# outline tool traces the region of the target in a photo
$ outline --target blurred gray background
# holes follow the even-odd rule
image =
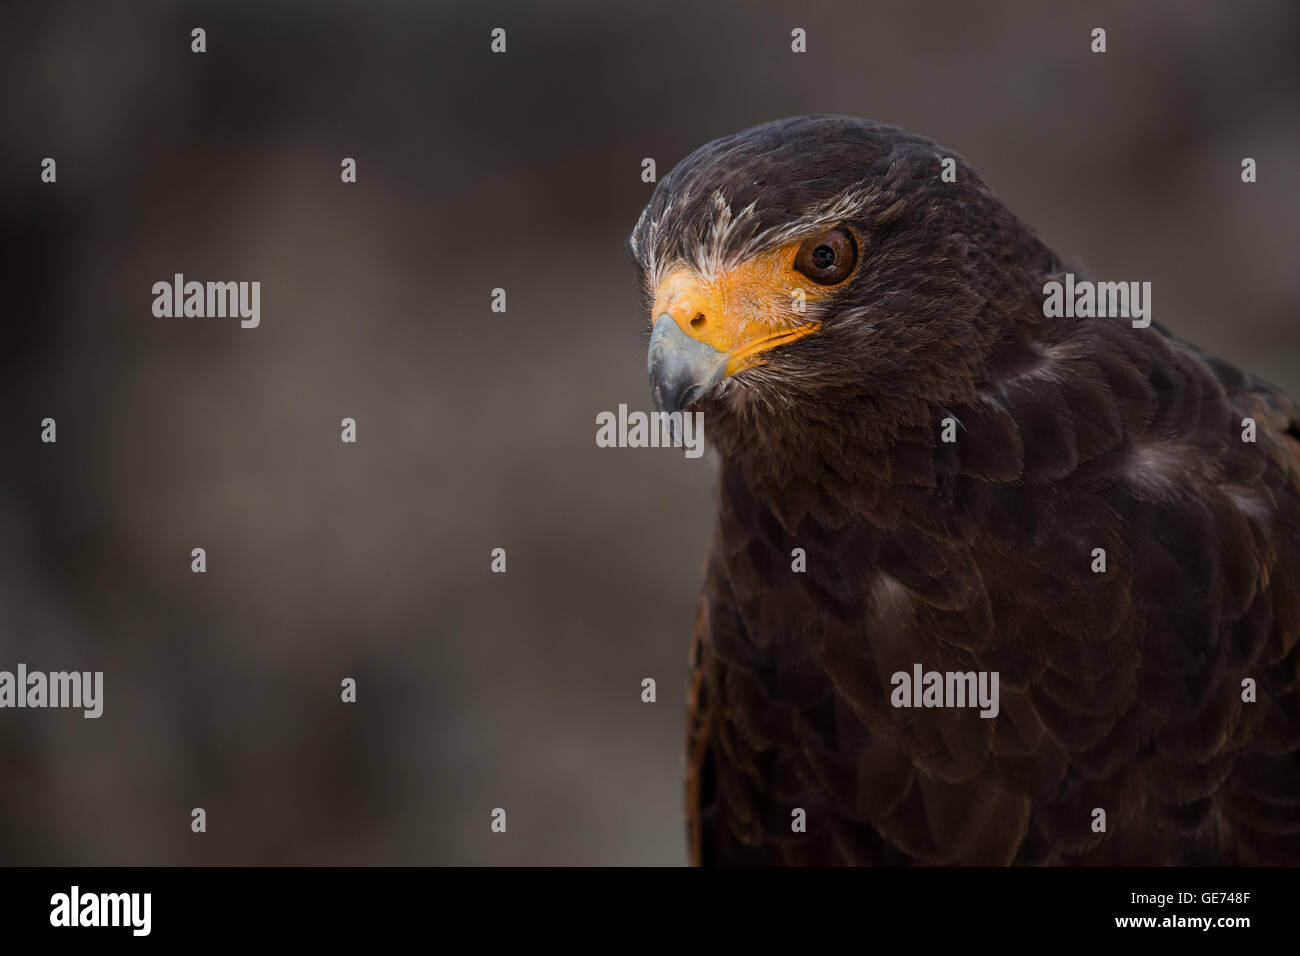
[[[686,859],[681,800],[685,659],[710,517],[713,464],[671,450],[595,448],[597,411],[647,407],[646,331],[623,242],[652,188],[640,182],[640,159],[654,156],[661,175],[701,142],[788,114],[838,111],[917,130],[971,159],[1014,211],[1103,278],[1152,281],[1157,322],[1300,394],[1300,6],[1292,2],[1047,4],[682,2],[101,4],[30,2],[0,12],[0,212],[5,312],[0,351],[0,668],[105,670],[105,714],[0,710],[0,864],[680,864]],[[153,318],[151,285],[179,271],[194,280],[261,280],[262,327],[244,331],[235,320]],[[1109,53],[1089,53],[1091,27],[1107,28]],[[489,573],[491,548],[508,549],[508,574]],[[1240,183],[1241,157],[1259,161],[1259,183]],[[489,53],[489,30],[507,28],[508,53]],[[339,182],[342,157],[358,159],[359,183]],[[793,26],[808,30],[808,54],[788,51]],[[208,834],[190,833],[190,808],[207,809]],[[58,185],[39,182],[44,156],[58,159]],[[508,289],[508,313],[489,312],[490,289]],[[358,703],[339,702],[342,677],[358,679]],[[43,417],[58,419],[58,444],[39,442]],[[358,420],[358,444],[340,443],[342,417]],[[640,703],[642,677],[658,679],[658,703]],[[190,550],[207,548],[208,573],[190,573]],[[492,808],[508,810],[508,833],[489,832]],[[207,54],[189,52],[194,26],[207,29]]]

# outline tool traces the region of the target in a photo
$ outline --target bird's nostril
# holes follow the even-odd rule
[[[707,320],[702,312],[697,314],[690,322],[691,327],[695,329],[700,329],[706,324]]]

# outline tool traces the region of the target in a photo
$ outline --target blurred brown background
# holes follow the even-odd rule
[[[711,463],[673,451],[596,449],[595,413],[624,403],[646,409],[645,324],[623,243],[651,189],[639,180],[641,158],[655,156],[661,175],[701,142],[784,115],[835,111],[905,125],[967,156],[1022,218],[1106,279],[1152,280],[1157,322],[1300,394],[1300,113],[1300,6],[1290,2],[1061,4],[680,2],[129,4],[27,2],[0,13],[0,200],[5,310],[0,373],[0,668],[105,670],[105,714],[0,710],[0,863],[682,864],[681,780],[685,657],[710,515]],[[234,319],[154,319],[150,286],[179,272],[194,280],[261,280],[262,327],[244,331]],[[1091,27],[1107,27],[1109,53],[1089,53]],[[342,677],[358,678],[359,703],[339,702]],[[658,679],[659,703],[640,703],[641,677]],[[808,54],[788,52],[792,27],[808,30]],[[1241,157],[1259,161],[1259,183],[1240,183]],[[489,552],[507,548],[508,574],[489,574]],[[489,53],[489,30],[507,28],[508,53]],[[42,157],[57,158],[58,185],[39,182]],[[359,183],[339,182],[342,157],[358,159]],[[190,833],[190,808],[207,809],[209,833]],[[43,417],[58,419],[58,444],[39,443]],[[493,807],[508,809],[508,834],[488,831]],[[342,417],[358,420],[358,444],[339,442]],[[208,574],[190,573],[190,550],[207,548]],[[489,312],[490,289],[508,290],[508,313]],[[207,29],[207,54],[189,52],[194,26]]]

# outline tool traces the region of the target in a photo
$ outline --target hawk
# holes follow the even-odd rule
[[[819,115],[775,121],[704,145],[659,183],[628,240],[650,315],[649,377],[657,410],[700,412],[718,463],[715,518],[690,658],[686,789],[691,860],[698,864],[1029,865],[1298,864],[1300,851],[1300,408],[1282,392],[1164,331],[1122,318],[1048,318],[1044,290],[1066,272],[1060,256],[1004,206],[966,160],[909,131],[853,118]],[[900,706],[899,680],[921,671],[996,678],[996,715],[967,706]]]

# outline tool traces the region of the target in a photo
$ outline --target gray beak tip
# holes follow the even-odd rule
[[[706,393],[723,378],[727,356],[707,344],[689,337],[671,316],[665,313],[657,318],[652,334],[648,355],[647,365],[654,405],[658,411],[679,412]]]

